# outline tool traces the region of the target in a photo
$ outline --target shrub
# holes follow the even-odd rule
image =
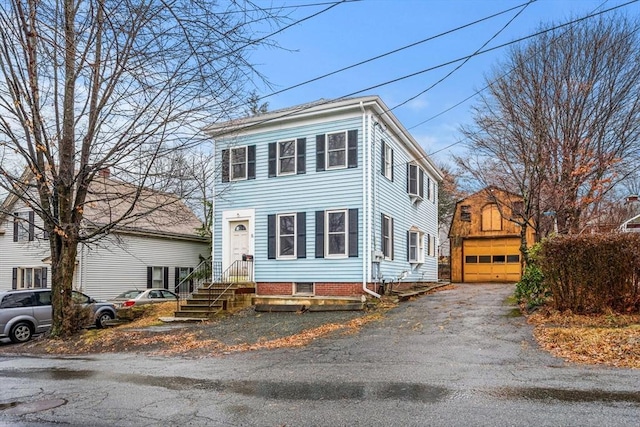
[[[516,285],[515,296],[519,303],[524,303],[530,309],[543,304],[551,294],[549,288],[544,281],[544,276],[541,269],[537,263],[537,259],[540,248],[539,243],[529,249],[529,262],[526,266],[521,279]]]

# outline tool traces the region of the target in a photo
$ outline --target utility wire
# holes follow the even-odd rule
[[[399,107],[400,107],[424,94],[432,89],[441,83],[466,64],[467,62],[471,60],[472,56],[470,56],[443,77],[422,91],[402,102],[391,108],[389,111],[392,111]],[[479,48],[475,51],[473,55],[478,53],[499,35],[522,13],[529,5],[538,0],[531,0],[523,6],[507,23]]]
[[[344,67],[339,69],[316,77],[268,94],[261,97],[260,100],[294,89],[339,73],[359,66],[382,58],[433,40],[458,31],[509,12],[527,5],[532,1],[527,2],[496,13],[469,23],[463,25],[446,31],[421,40],[370,58]]]

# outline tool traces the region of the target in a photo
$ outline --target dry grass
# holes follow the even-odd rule
[[[534,335],[540,346],[556,356],[575,363],[592,364],[601,364],[611,366],[640,369],[640,314],[628,315],[609,313],[598,315],[581,315],[542,310],[528,317],[528,322],[535,325]]]

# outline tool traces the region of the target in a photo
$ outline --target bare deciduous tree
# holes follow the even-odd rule
[[[230,112],[239,111],[247,96],[244,86],[251,79],[260,77],[247,59],[252,48],[267,42],[259,28],[271,29],[285,18],[272,9],[261,9],[250,1],[218,3],[212,0],[179,0],[171,2],[116,2],[108,0],[65,0],[50,2],[31,0],[6,0],[0,4],[0,159],[0,187],[32,208],[43,221],[45,231],[49,233],[53,297],[53,335],[65,335],[69,330],[65,317],[71,302],[71,286],[79,242],[94,240],[120,224],[142,215],[138,201],[150,194],[144,189],[154,184],[151,174],[155,161],[170,152],[198,145],[206,136],[199,131],[202,125],[228,118]],[[135,185],[120,186],[127,194],[102,195],[107,199],[119,200],[118,214],[90,230],[82,229],[83,212],[90,195],[91,183],[106,169]],[[122,209],[122,199],[127,201],[126,209]],[[7,159],[15,160],[16,168]]]
[[[548,31],[527,45],[514,48],[503,62],[487,78],[489,87],[474,107],[474,126],[462,128],[472,155],[456,159],[462,167],[485,185],[493,185],[521,195],[524,201],[517,220],[523,226],[544,227],[544,213],[553,214],[560,233],[579,233],[587,218],[585,214],[637,164],[640,145],[640,40],[638,23],[622,16],[583,21],[572,26]]]

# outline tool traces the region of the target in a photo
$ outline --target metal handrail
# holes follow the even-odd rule
[[[180,300],[185,300],[195,292],[199,288],[202,283],[210,282],[212,279],[212,263],[211,258],[205,259],[186,276],[174,287],[174,291],[179,297],[177,302],[179,311],[180,304]],[[186,292],[182,290],[188,285],[188,289]]]
[[[215,305],[233,285],[243,282],[253,282],[253,260],[245,260],[243,261],[237,260],[226,269],[220,276],[218,280],[212,282],[207,288],[209,291],[213,285],[227,283],[229,285],[212,301],[211,296],[211,292],[208,292],[209,302],[209,308]],[[244,280],[239,280],[241,278]]]

